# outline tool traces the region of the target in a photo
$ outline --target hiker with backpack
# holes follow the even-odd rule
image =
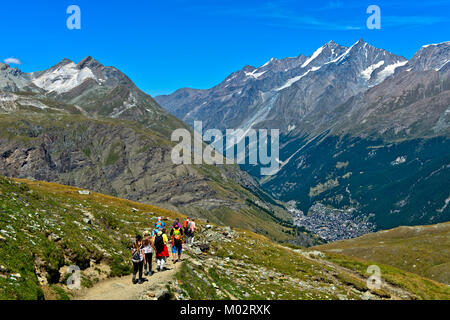
[[[177,224],[173,223],[175,224],[171,230],[170,234],[172,242],[172,252],[173,262],[174,264],[178,261],[181,261],[181,256],[183,240],[183,231],[179,223]],[[177,261],[175,259],[177,253],[178,253],[178,257]]]
[[[145,276],[152,275],[152,260],[153,250],[155,250],[153,242],[153,238],[151,236],[149,231],[145,231],[144,234],[144,238],[142,242],[144,254],[145,255],[144,270],[144,274]]]
[[[169,253],[166,245],[168,241],[167,235],[162,232],[164,231],[160,230],[159,229],[153,240],[154,245],[155,249],[155,256],[157,264],[157,267],[158,271],[163,271],[165,267],[166,258],[169,257]]]
[[[190,217],[187,217],[186,220],[184,220],[183,224],[183,228],[186,241],[186,244],[189,244],[190,242],[191,235],[190,230],[191,224]]]
[[[142,247],[142,238],[140,235],[136,235],[136,239],[132,249],[133,274],[132,279],[133,284],[137,283],[141,284],[145,281],[144,280],[142,276],[143,270],[143,265],[145,261],[145,256],[144,251]],[[136,280],[136,276],[139,271],[139,280]]]
[[[172,226],[172,230],[175,226],[179,226],[177,227],[181,228],[181,225],[179,221],[179,218],[176,218],[173,223]]]

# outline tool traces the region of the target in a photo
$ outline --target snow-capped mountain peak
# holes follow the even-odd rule
[[[311,57],[303,63],[301,67],[305,67],[312,61],[319,56],[322,52],[324,47],[323,46],[319,48],[311,55]]]
[[[261,68],[265,67],[271,64],[272,63],[273,63],[277,61],[277,59],[272,57],[272,58],[260,67]]]
[[[334,62],[343,55],[343,53],[347,48],[339,45],[333,41],[330,41],[316,50],[301,66],[303,68],[319,67],[328,63]]]
[[[44,72],[36,78],[32,80],[33,84],[49,92],[55,92],[59,94],[69,91],[78,86],[86,80],[90,78],[99,81],[89,67],[80,67],[76,64],[68,59],[65,59],[54,67]]]
[[[436,44],[431,44],[423,46],[409,61],[409,62],[399,69],[399,71],[409,70],[416,71],[422,71],[433,70],[438,71],[449,62],[450,50],[450,41],[440,43]]]
[[[426,48],[432,46],[448,45],[450,45],[450,41],[447,41],[443,42],[434,44],[430,44],[422,46],[422,48]]]
[[[78,68],[81,69],[87,67],[91,69],[100,68],[104,66],[96,60],[90,56],[87,56],[87,57],[80,61],[77,65]]]

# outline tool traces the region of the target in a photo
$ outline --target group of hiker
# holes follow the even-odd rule
[[[180,261],[184,242],[189,245],[193,244],[194,239],[194,235],[196,228],[195,219],[189,217],[184,221],[182,226],[178,218],[173,222],[168,238],[167,233],[166,225],[160,216],[154,226],[154,230],[150,233],[147,229],[143,235],[136,235],[135,243],[133,244],[132,251],[133,273],[132,282],[142,284],[145,280],[142,275],[149,276],[153,275],[152,266],[153,253],[154,253],[158,271],[165,270],[166,259],[170,256],[168,248],[169,238],[171,247],[173,263]],[[139,279],[135,278],[139,272]]]

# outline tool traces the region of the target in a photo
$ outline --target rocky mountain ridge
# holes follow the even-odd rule
[[[207,128],[244,128],[279,128],[286,133],[294,129],[303,130],[302,120],[311,110],[315,110],[327,102],[319,97],[324,96],[335,105],[343,102],[351,96],[380,82],[393,73],[396,67],[406,63],[406,59],[369,45],[361,39],[349,48],[342,46],[331,41],[319,48],[309,57],[301,55],[296,58],[290,58],[279,60],[273,59],[258,68],[247,66],[227,77],[223,82],[208,90],[181,89],[169,95],[154,98],[171,113],[190,124],[195,120],[202,120]],[[336,86],[340,86],[338,91],[332,92]]]

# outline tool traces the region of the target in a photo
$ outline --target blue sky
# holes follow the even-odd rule
[[[247,65],[260,66],[273,57],[280,58],[296,56],[300,54],[310,55],[314,50],[330,40],[349,47],[361,37],[373,45],[410,58],[422,45],[448,41],[450,26],[450,1],[431,0],[422,2],[398,0],[381,1],[369,0],[346,1],[342,0],[307,1],[291,0],[228,0],[224,1],[206,0],[131,0],[127,1],[101,0],[66,0],[14,1],[6,0],[1,3],[0,18],[0,27],[3,32],[0,44],[0,61],[10,58],[20,59],[21,64],[17,67],[26,72],[46,69],[66,57],[77,62],[86,56],[91,55],[105,65],[112,65],[123,71],[143,90],[153,95],[168,93],[182,87],[209,88],[223,80],[227,75]],[[381,30],[370,30],[366,28],[367,7],[374,4],[381,8]],[[81,30],[67,30],[67,7],[74,4],[81,8]]]

